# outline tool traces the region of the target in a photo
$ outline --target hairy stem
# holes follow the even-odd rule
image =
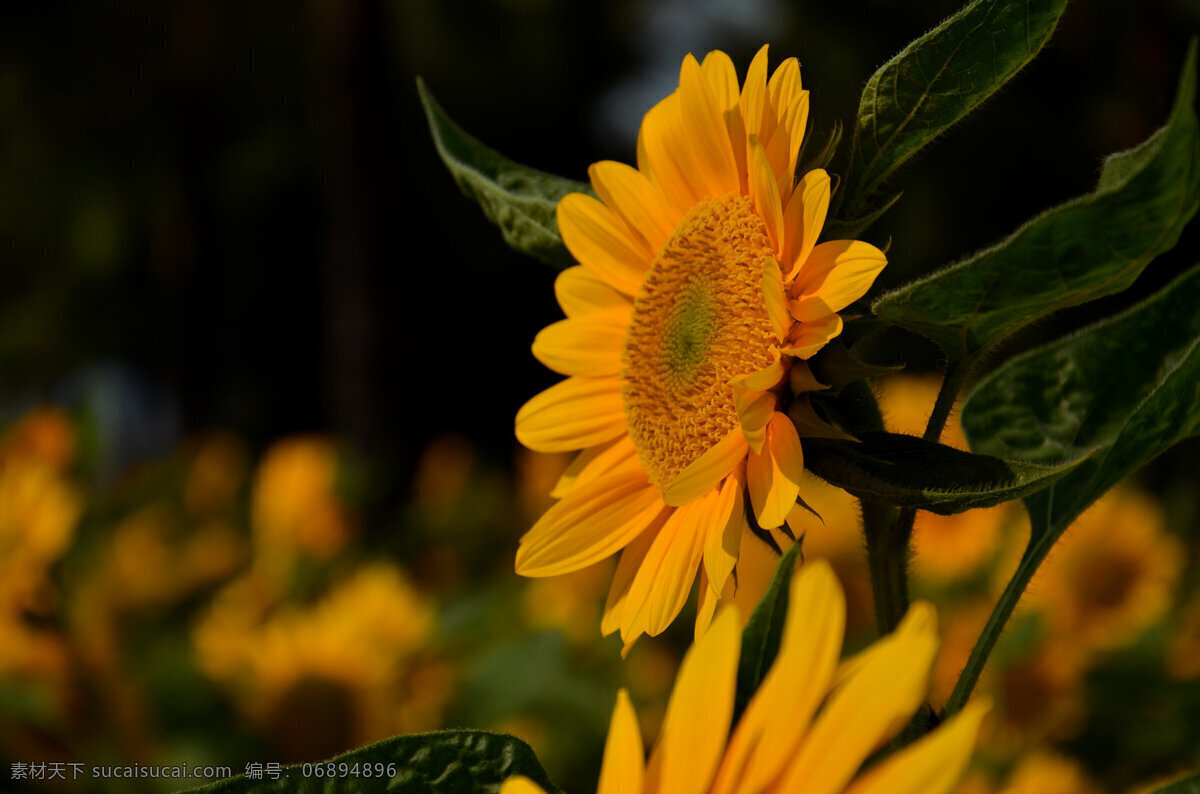
[[[875,502],[863,501],[862,507],[870,576],[878,630],[881,636],[893,631],[907,611],[910,602],[907,573],[909,553],[909,538],[913,521],[908,521],[909,534],[897,534],[896,530],[903,528],[902,515],[910,510],[898,511],[894,507]]]

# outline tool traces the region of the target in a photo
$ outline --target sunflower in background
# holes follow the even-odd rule
[[[741,89],[731,59],[720,51],[683,59],[679,88],[647,113],[639,131],[636,168],[609,161],[593,164],[588,173],[599,199],[571,193],[557,205],[562,240],[580,264],[561,273],[554,288],[567,319],[545,328],[535,339],[532,352],[545,365],[568,378],[525,403],[516,416],[516,435],[524,445],[541,452],[581,451],[553,492],[559,499],[523,537],[515,560],[518,574],[550,577],[586,567],[624,549],[601,624],[605,635],[618,630],[627,648],[642,634],[660,634],[680,612],[700,570],[699,634],[710,620],[735,563],[746,520],[744,499],[760,528],[782,527],[799,491],[803,462],[799,437],[787,411],[802,412],[807,404],[790,393],[820,388],[803,363],[843,330],[838,312],[863,295],[887,261],[881,251],[866,243],[842,240],[817,244],[831,197],[830,177],[820,168],[794,180],[810,104],[795,57],[782,62],[768,81],[766,46],[755,55]]]

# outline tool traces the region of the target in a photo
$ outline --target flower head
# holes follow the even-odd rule
[[[550,576],[581,569],[625,548],[601,627],[631,643],[643,633],[658,634],[679,614],[701,566],[701,600],[717,599],[736,562],[746,494],[757,523],[764,528],[781,527],[797,497],[803,463],[799,436],[788,416],[788,375],[843,330],[839,311],[864,294],[887,260],[877,248],[857,241],[816,242],[824,223],[831,193],[829,176],[820,168],[794,179],[809,103],[795,58],[786,60],[768,80],[766,46],[753,59],[741,89],[731,59],[720,51],[684,59],[678,89],[647,112],[639,133],[637,168],[614,162],[595,163],[588,172],[598,197],[568,194],[557,207],[562,239],[580,264],[561,273],[554,288],[567,318],[541,331],[532,350],[545,365],[569,378],[531,399],[516,415],[516,435],[527,447],[544,452],[580,451],[553,494],[560,498],[522,539],[516,571],[527,576]],[[712,608],[700,610],[699,631]]]
[[[896,632],[839,665],[846,605],[831,569],[821,561],[806,566],[793,577],[784,631],[778,656],[730,735],[740,643],[739,623],[735,606],[726,606],[685,657],[676,680],[658,742],[645,763],[636,714],[623,690],[614,709],[597,790],[601,794],[706,794],[754,794],[771,792],[940,793],[951,791],[967,766],[985,705],[973,703],[934,732],[858,775],[865,758],[902,727],[923,701],[937,644],[936,617],[930,604],[915,604]],[[536,794],[542,790],[525,778],[507,780],[501,794]]]

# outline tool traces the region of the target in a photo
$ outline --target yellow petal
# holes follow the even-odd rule
[[[747,389],[736,382],[733,386],[734,403],[740,426],[752,453],[760,453],[766,440],[766,427],[774,413],[777,401],[775,394]]]
[[[736,163],[724,118],[708,82],[695,58],[690,54],[684,58],[681,70],[679,91],[680,109],[684,125],[689,134],[687,150],[692,167],[690,175],[693,185],[702,196],[723,196],[738,189],[739,185]]]
[[[578,265],[563,270],[556,279],[554,286],[557,300],[566,317],[579,317],[593,312],[621,308],[632,311],[632,303],[630,298],[620,293],[588,268]]]
[[[829,175],[822,169],[814,169],[806,174],[793,190],[784,213],[784,221],[787,237],[781,260],[783,268],[787,271],[786,280],[793,279],[801,267],[808,259],[824,226],[830,201],[831,189]]]
[[[550,495],[553,499],[561,499],[575,488],[602,475],[618,471],[636,471],[642,467],[631,439],[625,434],[610,442],[583,450],[575,458],[560,477]]]
[[[647,484],[644,472],[622,472],[601,477],[577,489],[549,509],[521,539],[516,558],[516,573],[530,577],[552,576],[575,571],[600,561],[622,549],[648,527],[665,508],[655,488]]]
[[[842,791],[868,754],[914,713],[926,695],[930,668],[937,650],[937,633],[915,632],[903,635],[894,634],[880,642],[883,647],[869,656],[859,670],[834,692],[781,778],[780,791],[802,791],[806,794],[834,794]]]
[[[748,70],[740,99],[740,108],[747,135],[757,136],[761,140],[773,130],[773,118],[769,127],[767,123],[769,99],[766,84],[768,53],[768,45],[764,44],[753,58]]]
[[[772,355],[772,362],[760,370],[730,380],[731,385],[740,386],[753,391],[764,391],[773,388],[781,382],[787,373],[787,365],[781,360],[780,351],[773,348],[770,351]]]
[[[736,729],[718,775],[712,794],[745,794],[764,791],[790,760],[807,729],[814,713],[825,697],[841,649],[845,625],[845,598],[832,570],[824,560],[817,560],[796,571],[789,585],[789,602],[779,654]]]
[[[640,794],[644,775],[644,751],[638,718],[629,698],[628,692],[623,688],[618,691],[617,702],[614,708],[607,737],[596,794]]]
[[[669,514],[664,511],[643,533],[639,535],[622,551],[618,565],[611,584],[602,616],[601,627],[602,636],[607,636],[617,631],[620,627],[629,589],[651,545]]]
[[[638,156],[639,170],[648,175],[660,189],[665,199],[679,217],[686,213],[700,198],[687,174],[689,162],[683,149],[687,140],[680,113],[678,91],[665,98],[647,112],[640,127]]]
[[[801,91],[781,117],[779,126],[768,143],[766,148],[773,167],[778,177],[781,196],[789,196],[793,188],[797,158],[807,127],[809,111],[809,92]]]
[[[723,439],[686,467],[664,490],[663,499],[668,505],[676,506],[683,505],[711,490],[726,477],[745,456],[749,448],[746,440],[740,428],[736,428]]]
[[[951,794],[965,770],[973,752],[980,723],[991,706],[986,700],[972,703],[933,732],[874,766],[847,789],[847,794]]]
[[[815,247],[797,275],[793,289],[799,298],[792,306],[792,315],[799,321],[812,321],[842,309],[865,294],[887,262],[885,255],[874,246],[864,242],[843,240],[823,243]]]
[[[622,219],[610,208],[598,200],[584,194],[572,193],[560,200],[557,209],[557,220],[563,241],[573,256],[583,265],[588,267],[608,284],[626,295],[634,296],[640,287],[644,276],[654,258],[654,254],[640,237],[632,232]]]
[[[788,303],[781,270],[778,262],[773,258],[768,258],[764,261],[763,268],[762,283],[764,302],[770,319],[774,328],[777,340],[782,341],[786,338],[792,325],[792,319],[789,313]]]
[[[738,189],[741,194],[747,194],[746,172],[746,134],[740,106],[740,90],[735,69],[728,55],[720,51],[712,51],[705,57],[701,67],[711,87],[718,106],[721,110],[732,147],[739,183]]]
[[[500,790],[500,794],[546,794],[542,788],[524,776],[514,776],[505,780]]]
[[[622,370],[621,355],[631,312],[623,307],[591,313],[583,317],[566,319],[552,324],[538,333],[532,345],[532,352],[537,359],[551,370],[566,375],[591,376],[616,375]]]
[[[729,56],[721,50],[715,50],[708,53],[701,64],[701,68],[712,90],[714,98],[720,110],[726,111],[737,105],[739,100],[739,85],[735,67]]]
[[[706,790],[720,761],[728,734],[733,706],[741,635],[739,618],[735,606],[722,608],[710,627],[684,657],[667,707],[660,738],[661,765],[659,791],[672,794],[700,794]]]
[[[662,632],[676,617],[686,601],[701,561],[707,525],[712,503],[717,495],[716,491],[675,510],[658,533],[630,586],[622,616],[621,637],[629,645],[643,633],[654,636]]]
[[[768,82],[768,92],[772,106],[776,112],[777,116],[782,117],[802,88],[800,71],[798,61],[794,56],[784,60],[776,69]]]
[[[777,178],[761,142],[758,138],[752,135],[749,140],[749,179],[750,193],[759,215],[765,223],[772,246],[776,251],[780,251],[784,242],[784,235],[781,205]]]
[[[746,524],[743,500],[745,481],[744,466],[739,466],[724,481],[712,509],[703,555],[704,568],[711,596],[719,597],[737,561],[743,530]]]
[[[590,181],[601,199],[624,219],[630,228],[637,232],[646,242],[651,252],[658,252],[670,236],[675,224],[671,212],[658,189],[649,178],[637,170],[625,164],[612,161],[603,161],[593,164],[589,169]]]
[[[785,520],[799,493],[799,486],[803,471],[803,456],[799,438],[794,427],[784,414],[777,412],[772,416],[767,429],[767,439],[761,454],[750,453],[747,458],[747,477],[752,504],[760,527],[773,528],[781,526]]]
[[[698,591],[697,613],[694,625],[694,631],[693,642],[699,639],[708,629],[711,624],[717,606],[719,602],[719,596],[714,593],[705,571],[702,567],[699,573],[700,580]]]
[[[521,443],[533,450],[543,452],[555,452],[579,450],[607,442],[627,432],[619,380],[616,376],[599,378],[572,377],[555,385],[533,397],[518,411],[515,421],[516,436]]]
[[[843,321],[840,315],[835,313],[804,322],[799,322],[793,326],[788,340],[780,352],[805,360],[809,359],[818,352],[830,341],[843,331]],[[793,308],[793,316],[797,313]]]

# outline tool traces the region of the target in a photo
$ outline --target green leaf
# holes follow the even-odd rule
[[[882,297],[872,307],[877,316],[937,341],[953,363],[981,353],[1023,327],[1055,311],[1127,289],[1155,256],[1172,248],[1200,204],[1200,133],[1194,108],[1197,42],[1193,41],[1186,60],[1173,109],[1167,124],[1137,148],[1108,158],[1095,191],[1041,214],[997,246]]]
[[[1200,772],[1174,781],[1164,786],[1155,789],[1151,794],[1200,794]]]
[[[1051,543],[1088,506],[1120,479],[1180,440],[1200,435],[1200,266],[1183,275],[1159,293],[1127,311],[1046,346],[1017,357],[984,379],[963,404],[962,422],[973,449],[996,455],[1014,455],[1050,465],[1075,458],[1086,450],[1099,450],[1047,492],[1027,499],[1035,538],[1046,535]]]
[[[1080,450],[1075,458],[1046,464],[1024,460],[1009,460],[966,452],[912,436],[874,432],[860,434],[858,442],[823,439],[804,439],[805,467],[816,475],[862,499],[887,503],[902,507],[918,508],[945,515],[994,505],[1030,494],[1045,488],[1084,462],[1091,451]]]
[[[789,597],[789,586],[797,556],[802,557],[802,539],[790,547],[781,558],[771,582],[744,629],[738,670],[734,714],[735,722],[746,707],[777,656],[786,615]]]
[[[512,736],[473,730],[451,730],[393,737],[316,764],[283,766],[279,779],[251,779],[241,776],[191,790],[192,794],[262,794],[284,792],[303,794],[367,794],[375,792],[395,794],[462,794],[498,792],[503,781],[514,774],[527,776],[551,794],[559,790],[550,784],[545,772],[527,744]],[[392,764],[391,775],[363,774],[364,764],[374,773],[378,770],[388,771]],[[318,767],[321,772],[331,771],[336,774],[317,775]],[[357,763],[358,775],[351,772]]]
[[[594,195],[589,185],[559,177],[514,163],[488,147],[458,127],[445,113],[419,77],[417,87],[438,153],[463,193],[479,205],[488,219],[500,229],[506,242],[515,250],[530,254],[551,265],[565,268],[575,263],[559,236],[555,208],[562,197],[574,191]]]
[[[1066,6],[1066,0],[977,0],[910,44],[875,72],[864,88],[859,105],[847,178],[847,212],[853,215],[904,162],[986,100],[1034,58],[1048,40]]]

